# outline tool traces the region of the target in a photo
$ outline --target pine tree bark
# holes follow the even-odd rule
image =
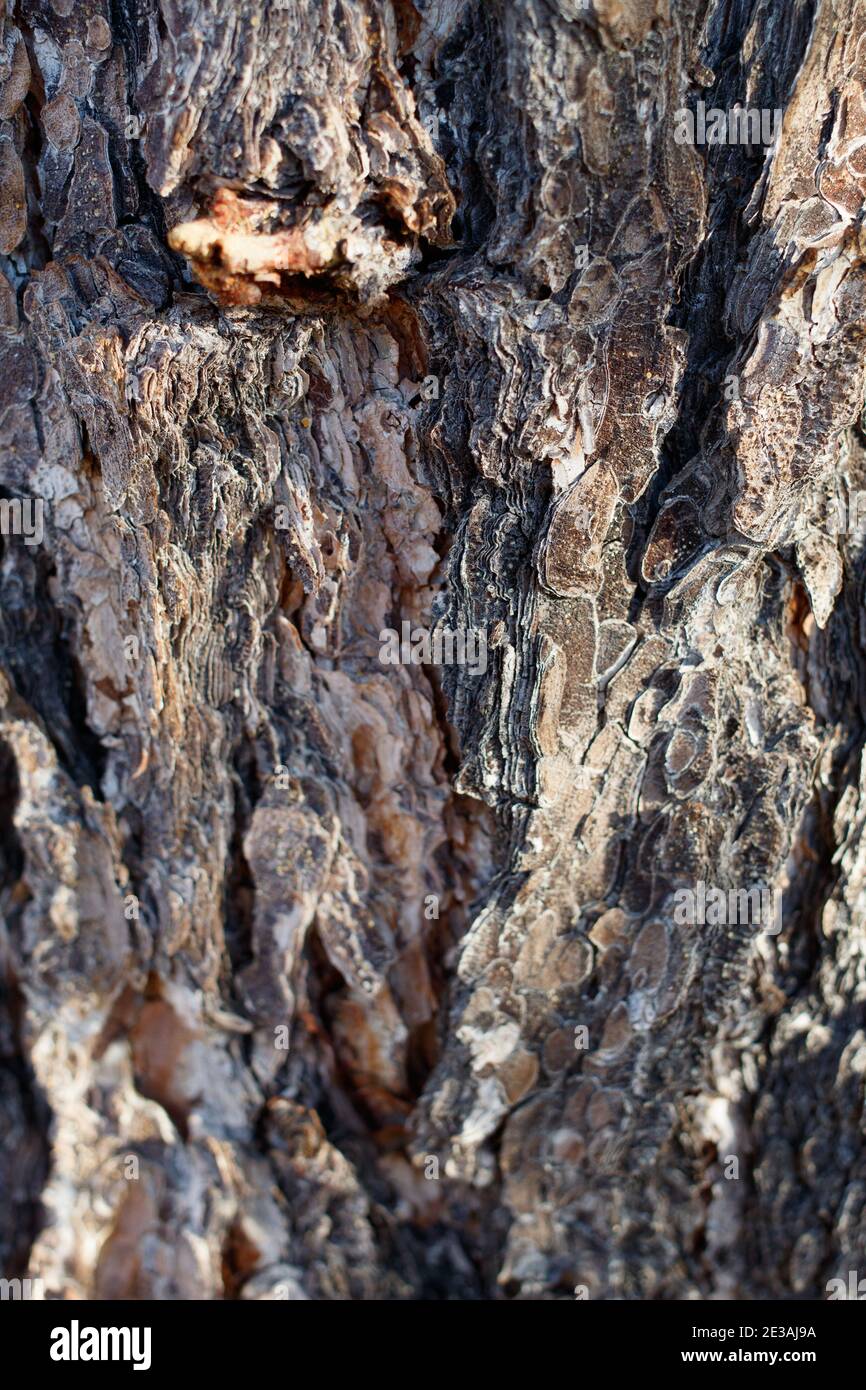
[[[0,572],[1,1012],[0,1274],[35,1277],[52,1298],[615,1299],[824,1298],[827,1280],[862,1265],[866,1245],[863,1083],[866,1069],[864,583],[866,256],[866,4],[845,0],[8,0],[0,66],[0,497],[41,503],[45,534],[24,536],[7,507]],[[383,633],[476,634],[476,660],[384,661]],[[706,141],[707,112],[779,113],[771,139]],[[685,907],[765,891],[773,921]]]

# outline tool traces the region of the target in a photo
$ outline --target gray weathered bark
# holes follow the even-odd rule
[[[0,574],[3,979],[0,1272],[41,1278],[48,1297],[463,1299],[823,1297],[827,1279],[863,1265],[866,1170],[863,1156],[866,639],[860,495],[866,487],[866,439],[861,431],[866,333],[866,4],[848,0],[7,0],[0,72],[2,498],[43,502],[44,537],[4,534]],[[402,626],[484,634],[486,663],[385,664],[380,633]],[[680,128],[698,105],[784,113],[773,143],[705,144]],[[683,920],[701,886],[785,895],[778,935],[747,921]]]

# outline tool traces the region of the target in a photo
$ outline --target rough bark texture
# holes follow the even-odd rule
[[[0,1272],[42,1278],[48,1298],[573,1298],[813,1298],[864,1257],[866,633],[862,536],[827,530],[827,505],[865,487],[866,241],[866,3],[837,0],[7,0],[0,44],[1,495],[45,499],[42,545],[4,536],[0,580],[3,977]],[[404,621],[487,633],[488,669],[381,664],[379,633]],[[677,921],[676,892],[699,883],[784,890],[783,931]],[[783,128],[771,147],[677,144],[674,113],[697,104],[783,109]]]

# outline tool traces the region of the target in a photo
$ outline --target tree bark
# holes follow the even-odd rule
[[[0,584],[2,1010],[0,1274],[38,1278],[50,1298],[635,1299],[815,1298],[864,1259],[866,720],[864,343],[866,339],[866,4],[850,0],[7,0],[0,67],[0,496],[6,502]],[[777,128],[738,140],[731,112],[778,114]],[[25,534],[14,500],[40,502],[44,534]]]

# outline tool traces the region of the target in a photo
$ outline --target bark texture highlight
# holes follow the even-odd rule
[[[67,1298],[560,1299],[816,1298],[866,1250],[863,1094],[866,1042],[863,530],[827,524],[866,490],[866,230],[866,4],[861,0],[389,0],[9,0],[0,35],[0,491],[44,502],[44,538],[0,541],[1,1045],[0,1272],[43,1279],[48,1296]],[[382,664],[381,632],[415,629],[484,633],[484,667]],[[784,904],[776,935],[739,921],[684,922],[678,904],[701,883],[735,894],[759,884]],[[700,144],[679,136],[697,107],[783,112],[774,144]]]

